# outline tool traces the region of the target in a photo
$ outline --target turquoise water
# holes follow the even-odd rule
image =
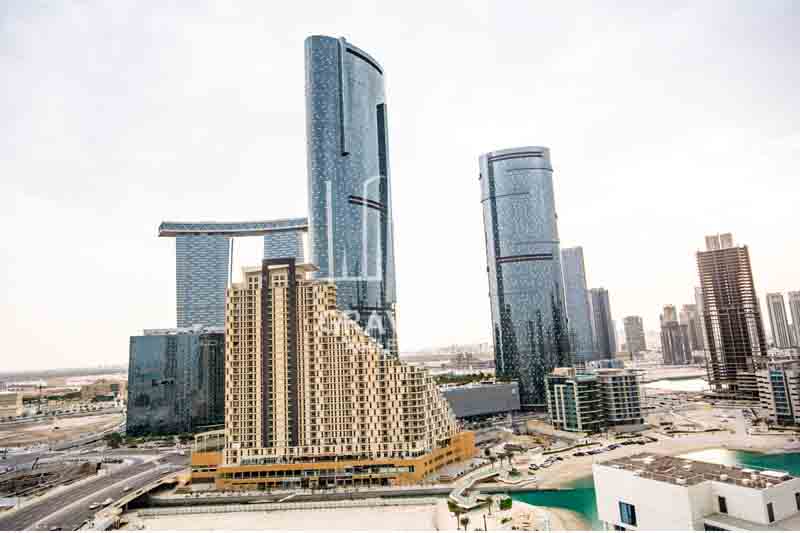
[[[601,525],[597,517],[597,513],[593,477],[589,477],[581,479],[572,484],[572,488],[561,490],[548,490],[514,493],[510,494],[513,499],[534,505],[569,509],[583,515],[594,530],[602,530]]]
[[[549,490],[514,493],[510,494],[513,499],[534,505],[562,508],[574,511],[584,516],[594,530],[603,529],[597,517],[597,513],[593,478],[590,476],[576,481],[571,488],[562,490]],[[681,457],[720,464],[745,466],[784,471],[800,477],[800,453],[762,454],[753,452],[713,449],[681,455]]]

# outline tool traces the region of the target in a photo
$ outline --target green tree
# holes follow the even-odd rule
[[[109,447],[114,448],[114,449],[119,448],[123,441],[122,436],[118,432],[114,432],[105,436],[104,439],[106,443]]]

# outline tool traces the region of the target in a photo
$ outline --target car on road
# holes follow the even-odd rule
[[[126,486],[123,488],[123,492],[127,492],[131,490],[131,487],[130,486]]]
[[[90,510],[94,510],[101,506],[100,505],[100,504],[96,502],[93,502],[89,507]]]
[[[102,505],[105,506],[109,505],[114,502],[113,501],[111,498],[108,498],[102,502]]]

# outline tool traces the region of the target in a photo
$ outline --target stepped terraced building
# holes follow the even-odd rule
[[[362,486],[416,483],[443,465],[471,458],[475,450],[472,432],[459,432],[456,419],[447,402],[427,372],[400,362],[336,307],[336,284],[309,278],[317,268],[289,260],[264,260],[262,267],[245,269],[242,283],[234,284],[228,291],[226,302],[226,399],[224,445],[214,478],[218,489],[262,489],[284,487]],[[208,477],[212,461],[206,453],[193,458],[193,465],[203,465],[203,474]]]

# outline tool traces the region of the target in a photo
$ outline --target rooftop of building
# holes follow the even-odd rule
[[[147,329],[143,329],[143,336],[175,335],[201,334],[212,333],[224,333],[224,327],[215,327],[199,325],[195,325],[195,326],[183,328],[169,328]]]
[[[308,218],[291,218],[262,221],[225,222],[211,221],[185,222],[164,221],[160,224],[158,232],[159,237],[174,237],[180,235],[208,235],[241,236],[264,235],[270,233],[284,231],[308,231]]]
[[[505,382],[483,381],[478,382],[474,382],[463,384],[445,384],[438,386],[441,390],[464,389],[482,388],[491,387],[500,387],[517,386],[518,382]]]
[[[605,466],[629,471],[640,477],[677,485],[691,486],[707,481],[713,481],[762,490],[796,478],[785,472],[716,464],[670,456],[658,455],[650,453],[641,453],[632,456],[606,461],[600,464]]]

